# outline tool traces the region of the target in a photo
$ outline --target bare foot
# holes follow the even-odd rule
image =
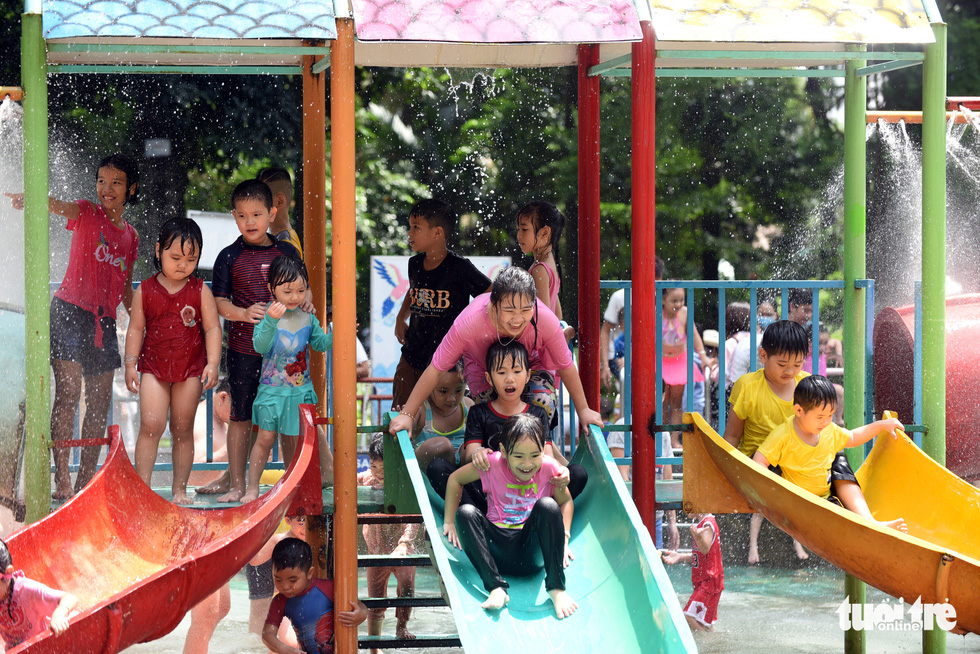
[[[206,495],[227,493],[230,489],[230,477],[226,469],[219,478],[205,486],[196,489],[196,493]]]
[[[548,592],[554,605],[557,618],[562,619],[573,614],[578,607],[573,598],[563,589],[555,589]]]
[[[498,610],[503,608],[509,601],[509,596],[504,588],[498,587],[492,590],[488,598],[481,606],[487,610]]]
[[[794,539],[794,546],[798,560],[809,560],[809,555],[800,543]]]
[[[750,548],[748,559],[748,564],[751,565],[760,564],[760,559],[759,554],[757,548]]]
[[[186,490],[182,491],[172,491],[172,503],[180,505],[192,505],[195,501],[187,495]]]
[[[406,627],[396,627],[396,637],[401,639],[408,640],[413,640],[417,637],[412,633],[408,631]]]
[[[74,496],[74,492],[70,485],[66,488],[58,487],[52,494],[52,498],[56,501],[66,501]]]
[[[219,503],[235,503],[239,502],[244,494],[244,490],[240,489],[235,489],[229,491],[223,495],[219,496],[216,501]]]
[[[879,524],[888,527],[895,529],[903,533],[909,533],[908,527],[903,518],[898,518],[898,519],[887,521],[880,521]]]
[[[242,495],[239,501],[242,505],[252,501],[256,500],[259,495],[258,489],[254,489],[246,492]],[[227,494],[231,496],[231,493]],[[219,503],[221,500],[219,497]]]

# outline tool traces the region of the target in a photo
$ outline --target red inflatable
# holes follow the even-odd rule
[[[980,388],[977,371],[980,366],[980,294],[949,297],[946,304],[946,466],[957,475],[968,480],[980,479],[980,407]],[[901,420],[911,424],[913,419],[914,306],[897,308],[887,307],[876,317],[874,333],[874,395],[876,411],[887,410],[897,411]]]

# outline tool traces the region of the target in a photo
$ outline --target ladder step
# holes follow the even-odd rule
[[[358,524],[409,524],[416,523],[421,524],[423,520],[422,516],[415,514],[402,515],[384,514],[358,514]]]
[[[398,567],[431,567],[432,563],[430,557],[426,554],[422,555],[399,556],[385,555],[358,555],[358,567],[362,568],[371,567],[385,567],[389,566]]]
[[[426,596],[424,597],[399,597],[377,598],[364,598],[361,600],[368,608],[411,607],[444,607],[448,605],[445,599],[440,596]]]
[[[360,636],[358,642],[359,649],[367,649],[384,647],[393,649],[426,648],[440,648],[461,647],[461,642],[458,635],[440,635],[418,636],[414,639],[401,639],[391,636]]]

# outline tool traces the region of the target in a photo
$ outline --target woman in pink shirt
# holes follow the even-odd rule
[[[537,298],[534,281],[528,272],[513,266],[502,270],[494,281],[491,292],[477,297],[460,314],[436,351],[430,364],[420,378],[400,412],[391,422],[389,429],[392,434],[412,428],[414,417],[442,374],[452,368],[461,357],[464,362],[464,374],[471,394],[476,402],[487,401],[493,391],[486,374],[486,353],[492,343],[516,340],[524,345],[530,355],[531,375],[529,402],[540,405],[547,411],[553,427],[557,418],[555,402],[555,372],[559,373],[576,407],[581,424],[603,426],[600,415],[588,406],[579,375],[555,314]]]
[[[83,199],[72,202],[49,198],[49,211],[68,218],[66,228],[73,233],[66,276],[51,301],[51,360],[55,381],[55,394],[51,417],[52,440],[71,440],[83,379],[85,390],[86,409],[81,439],[103,438],[105,434],[114,371],[121,364],[116,336],[116,313],[120,300],[129,312],[133,297],[133,267],[138,251],[138,234],[123,216],[124,206],[136,198],[139,185],[139,173],[135,162],[125,154],[115,154],[103,159],[97,170],[96,181],[98,205]],[[55,449],[55,499],[67,499],[87,484],[96,471],[100,447],[83,447],[81,462],[73,491],[68,465],[69,449]],[[24,195],[6,193],[15,209],[24,209]]]

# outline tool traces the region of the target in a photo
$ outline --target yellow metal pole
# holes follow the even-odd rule
[[[303,190],[304,252],[316,314],[323,322],[326,318],[327,279],[326,250],[326,144],[325,77],[322,73],[313,76],[311,69],[316,60],[313,56],[304,56],[303,64]],[[327,395],[325,391],[326,373],[325,354],[313,351],[311,355],[311,376],[319,397],[318,414],[325,417],[328,413]]]
[[[355,132],[354,39],[353,22],[349,19],[339,19],[337,23],[337,38],[331,50],[331,102],[332,266],[334,316],[333,362],[335,482],[335,590],[337,610],[348,610],[357,597],[356,397],[355,331],[356,327],[355,304],[356,276],[355,249]],[[354,654],[357,650],[357,630],[336,624],[336,654]]]

